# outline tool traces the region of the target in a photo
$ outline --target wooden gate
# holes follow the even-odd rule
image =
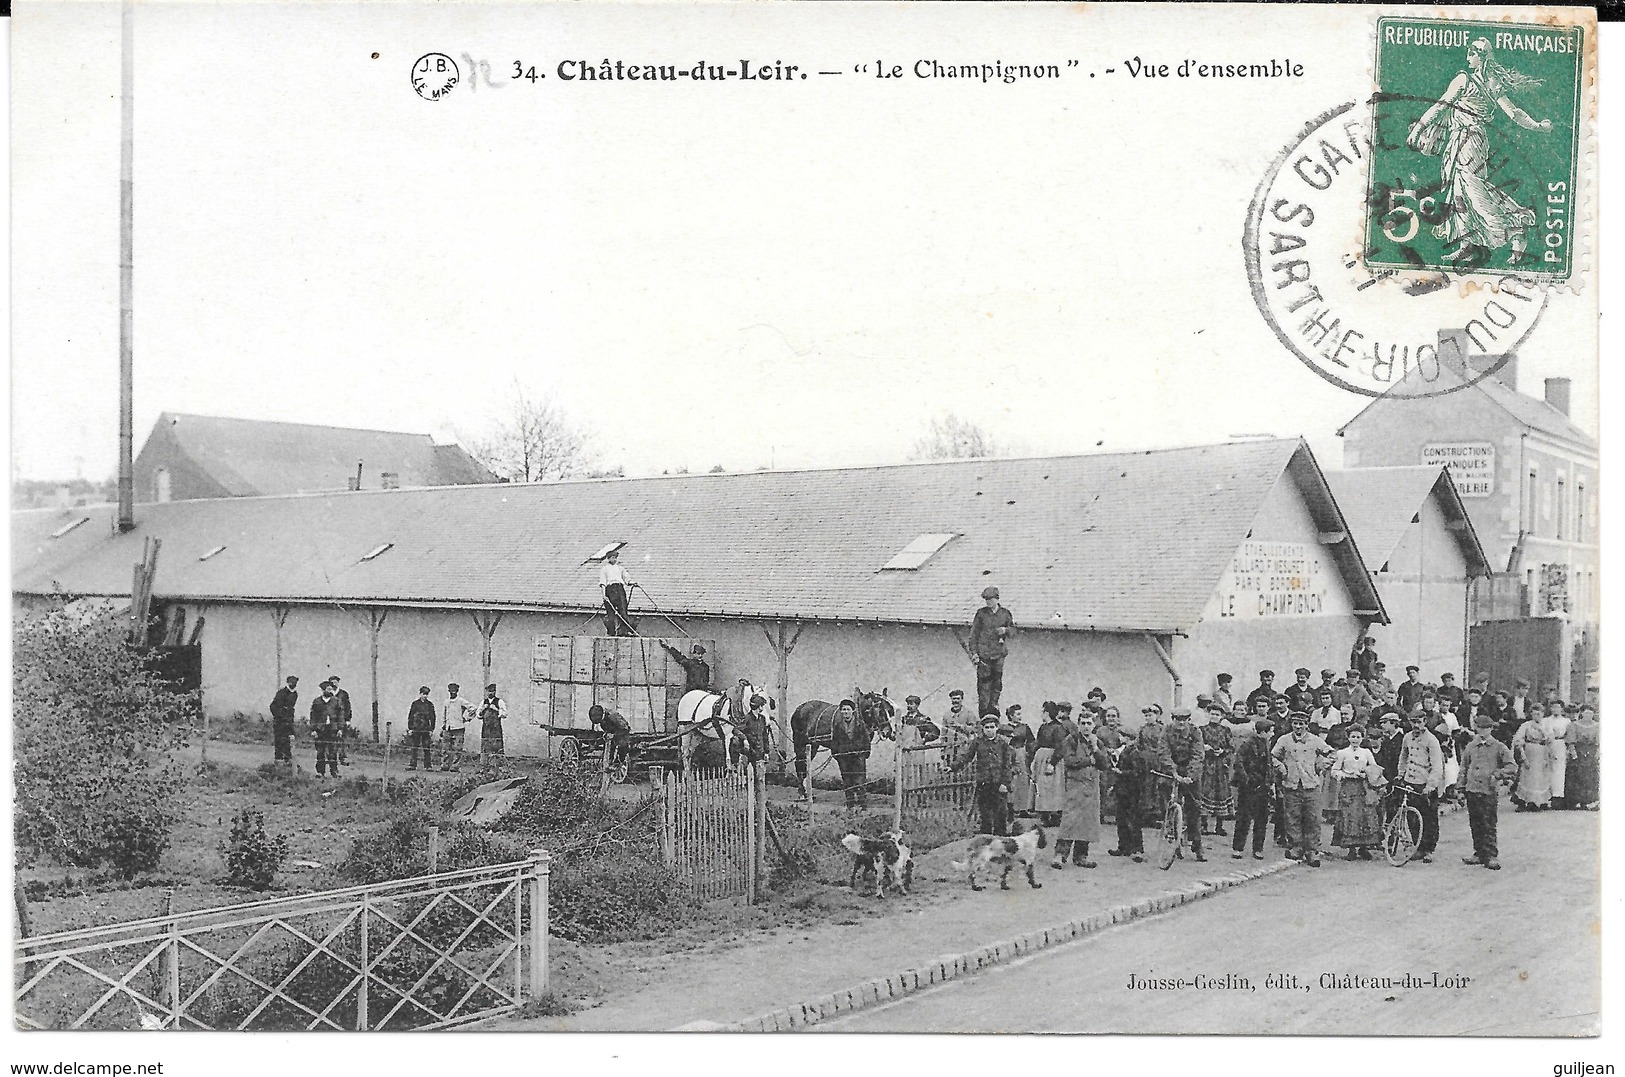
[[[662,853],[664,864],[680,878],[695,897],[702,900],[742,896],[757,900],[765,884],[762,869],[762,831],[765,827],[765,789],[758,767],[742,767],[726,772],[664,772],[659,776],[662,800]]]
[[[1469,666],[1472,673],[1487,672],[1491,677],[1491,690],[1512,691],[1518,679],[1527,679],[1537,692],[1544,683],[1563,685],[1563,625],[1558,618],[1523,618],[1482,622],[1471,627],[1469,638]]]
[[[897,791],[896,808],[899,819],[906,817],[932,816],[945,823],[968,819],[975,807],[975,783],[969,768],[957,773],[949,770],[946,746],[935,744],[898,750],[896,769]]]

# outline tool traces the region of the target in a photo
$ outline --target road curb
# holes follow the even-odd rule
[[[1262,866],[1231,872],[1214,878],[1199,880],[1181,890],[1167,891],[1130,904],[1117,905],[1090,915],[962,953],[944,955],[899,972],[868,980],[806,1002],[774,1010],[740,1021],[708,1026],[708,1030],[767,1032],[797,1030],[842,1014],[854,1012],[972,974],[977,971],[1106,930],[1112,926],[1150,917],[1259,878],[1289,870],[1298,864],[1294,860],[1282,860]]]

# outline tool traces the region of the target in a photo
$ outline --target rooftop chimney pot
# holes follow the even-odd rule
[[[1569,415],[1570,403],[1571,379],[1565,377],[1545,378],[1545,399],[1548,404],[1566,416]]]

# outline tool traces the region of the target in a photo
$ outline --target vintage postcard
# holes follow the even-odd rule
[[[1598,20],[1590,8],[1023,4],[23,2],[12,26],[13,250],[12,491],[15,1056],[72,1054],[89,1030],[328,1032],[358,1064],[378,1042],[410,1073],[502,1032],[731,1032],[1183,1034],[1502,1038],[1436,1049],[1441,1063],[1589,1073],[1602,1023],[1601,899]],[[474,1033],[378,1041],[366,1032]]]

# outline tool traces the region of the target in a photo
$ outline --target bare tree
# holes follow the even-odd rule
[[[952,413],[947,413],[931,420],[928,434],[917,441],[910,455],[911,459],[920,460],[962,459],[987,457],[997,454],[998,447],[992,438],[977,424]]]
[[[511,410],[507,416],[495,422],[487,434],[467,439],[465,445],[471,455],[501,478],[513,482],[534,482],[576,477],[587,471],[596,460],[588,432],[574,424],[554,400],[547,396],[531,399],[516,382]]]

